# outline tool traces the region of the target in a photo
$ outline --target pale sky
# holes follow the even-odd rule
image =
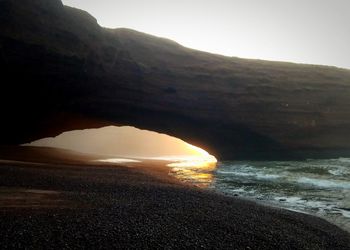
[[[331,65],[350,69],[350,0],[63,0],[64,4],[86,10],[96,17],[101,26],[112,28],[125,27],[174,40],[187,47],[230,56],[316,64]]]

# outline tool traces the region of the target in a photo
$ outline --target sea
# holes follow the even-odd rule
[[[218,162],[215,167],[208,168],[207,166],[202,168],[197,166],[176,167],[172,168],[172,174],[181,180],[205,188],[212,189],[218,192],[228,195],[253,200],[259,203],[317,216],[321,217],[329,221],[350,232],[350,158],[338,158],[336,159],[326,159],[318,160],[312,159],[301,161],[228,161]]]

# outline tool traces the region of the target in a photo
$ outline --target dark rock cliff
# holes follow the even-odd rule
[[[0,144],[22,143],[45,136],[52,136],[68,129],[96,127],[111,123],[130,125],[170,134],[207,149],[218,157],[224,159],[258,158],[263,159],[350,156],[350,70],[331,67],[231,58],[188,49],[172,41],[125,29],[106,29],[99,26],[95,18],[83,11],[65,6],[58,0],[0,0],[0,46],[1,88],[0,95],[1,119]]]

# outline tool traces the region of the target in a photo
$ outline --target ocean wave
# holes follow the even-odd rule
[[[343,176],[348,174],[349,172],[349,171],[342,167],[340,167],[336,169],[332,169],[328,170],[328,173],[332,174],[330,175],[339,176]]]
[[[339,213],[340,211],[342,215],[347,218],[350,218],[350,211],[348,210],[342,209],[338,209]]]
[[[289,210],[314,214],[318,216],[324,217],[350,231],[350,158],[341,158],[337,159],[321,159],[317,160],[280,162],[267,161],[230,162],[220,163],[214,174],[213,187],[231,195],[237,195],[249,198],[275,206],[285,208]]]
[[[276,179],[284,177],[283,176],[275,174],[270,174],[262,172],[245,172],[231,171],[227,171],[217,170],[219,171],[215,171],[219,174],[235,176],[242,177],[246,177],[253,178],[259,180],[271,180]]]
[[[342,158],[338,158],[337,160],[344,163],[350,163],[350,158],[346,158],[340,157]]]
[[[329,188],[346,189],[350,189],[350,182],[344,181],[332,181],[328,180],[311,178],[307,177],[301,177],[296,181],[301,184],[305,184],[315,186],[322,188]]]
[[[251,177],[255,175],[256,174],[250,173],[241,172],[231,171],[223,171],[219,170],[215,172],[219,174],[230,175],[243,176],[247,177]]]

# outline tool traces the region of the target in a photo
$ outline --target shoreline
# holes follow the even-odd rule
[[[214,190],[202,189],[180,181],[169,174],[170,168],[154,161],[146,161],[142,163],[112,164],[97,164],[90,161],[92,157],[69,159],[67,152],[61,152],[61,156],[51,157],[51,162],[40,153],[48,155],[47,149],[42,149],[41,153],[35,151],[40,149],[24,149],[32,152],[19,153],[17,147],[17,160],[26,162],[0,161],[0,217],[2,224],[0,229],[2,246],[12,248],[21,247],[37,248],[41,246],[58,248],[67,245],[72,248],[91,247],[111,248],[116,247],[155,248],[166,247],[171,248],[186,247],[199,248],[270,249],[282,248],[287,249],[350,249],[350,234],[323,219],[317,217],[263,205],[243,199],[225,195]],[[36,158],[41,164],[27,162]],[[4,159],[4,150],[0,151],[0,158]]]
[[[279,206],[273,202],[263,201],[257,199],[241,196],[233,196],[227,193],[224,193],[219,191],[215,189],[211,189],[207,191],[211,191],[219,195],[223,195],[228,197],[232,197],[246,201],[255,203],[258,205],[263,206],[268,208],[272,208],[276,209],[285,210],[295,213],[302,214],[309,216],[315,217],[328,222],[329,223],[350,234],[350,228],[345,226],[340,223],[336,223],[335,221],[323,216],[319,215],[313,213],[295,209],[290,208],[281,206]]]

